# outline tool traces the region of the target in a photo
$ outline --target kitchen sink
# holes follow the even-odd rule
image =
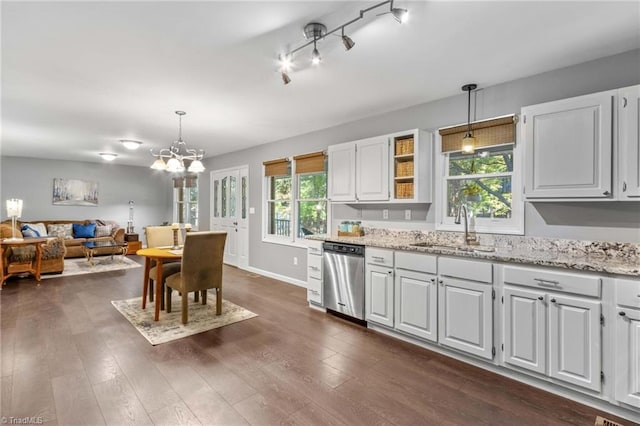
[[[411,246],[418,247],[423,247],[444,250],[452,250],[466,252],[495,252],[495,247],[487,246],[478,246],[458,244],[453,244],[449,245],[445,244],[438,244],[427,242],[421,242],[417,243],[411,244]]]

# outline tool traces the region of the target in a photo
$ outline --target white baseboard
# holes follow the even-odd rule
[[[268,271],[256,268],[249,266],[245,270],[261,275],[272,278],[291,284],[307,289],[307,282]]]

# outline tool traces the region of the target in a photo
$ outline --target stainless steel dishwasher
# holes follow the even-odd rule
[[[365,289],[365,269],[364,246],[330,242],[324,242],[323,247],[323,284],[324,304],[326,308],[364,321]]]

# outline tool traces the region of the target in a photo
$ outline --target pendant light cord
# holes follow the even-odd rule
[[[471,88],[469,88],[468,91],[468,121],[467,136],[471,136],[471,132],[470,113],[470,100]]]

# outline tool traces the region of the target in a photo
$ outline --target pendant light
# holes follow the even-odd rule
[[[471,130],[470,110],[471,102],[471,92],[477,88],[477,84],[467,84],[462,86],[462,90],[468,92],[468,110],[467,131],[462,141],[462,152],[469,154],[473,154],[475,152],[476,140],[473,136]]]

